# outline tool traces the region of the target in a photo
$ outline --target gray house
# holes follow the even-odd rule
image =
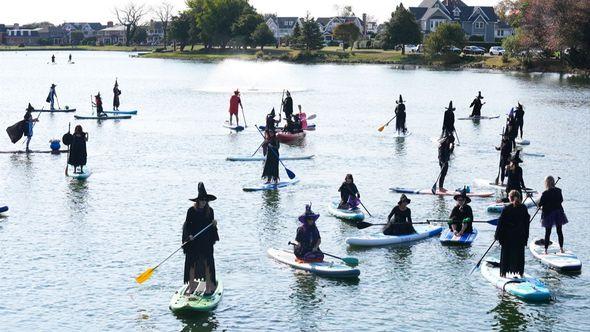
[[[431,32],[435,31],[438,25],[449,22],[456,22],[460,24],[468,38],[472,36],[477,36],[482,38],[486,42],[493,42],[498,38],[503,38],[513,34],[513,29],[499,19],[492,6],[468,6],[460,0],[423,0],[421,4],[417,7],[410,7],[409,9],[414,15],[421,28],[422,32],[426,35]]]
[[[301,19],[297,17],[269,17],[266,22],[267,25],[272,32],[274,36],[279,44],[281,43],[281,39],[291,36],[296,25],[299,24],[301,27]]]

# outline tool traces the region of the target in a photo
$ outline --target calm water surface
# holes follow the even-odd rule
[[[231,61],[210,64],[131,58],[125,53],[75,52],[75,65],[64,64],[68,53],[56,53],[58,65],[47,65],[51,52],[0,52],[0,122],[2,129],[21,119],[28,102],[41,107],[51,83],[56,83],[60,104],[77,108],[80,115],[91,113],[89,95],[101,91],[109,108],[115,77],[120,81],[122,109],[139,109],[139,115],[132,120],[117,122],[80,122],[89,133],[89,166],[95,173],[85,182],[70,181],[63,176],[66,156],[0,154],[0,201],[11,209],[0,221],[0,329],[5,331],[28,330],[358,330],[367,331],[463,329],[557,331],[585,330],[590,322],[590,279],[587,272],[569,277],[546,269],[527,252],[527,271],[548,283],[556,300],[536,306],[503,295],[477,273],[466,275],[492,240],[494,228],[479,224],[480,236],[470,249],[445,248],[435,238],[401,247],[349,250],[343,239],[365,232],[329,216],[326,210],[345,174],[352,172],[366,204],[375,217],[367,220],[382,223],[399,196],[388,191],[391,186],[429,188],[438,174],[437,151],[430,138],[439,134],[444,108],[452,98],[458,116],[467,116],[470,102],[480,89],[485,98],[484,114],[503,114],[518,101],[525,105],[525,135],[532,143],[526,151],[546,154],[545,158],[524,156],[525,183],[540,190],[546,174],[560,175],[570,224],[565,227],[566,247],[576,250],[587,269],[590,250],[586,234],[590,171],[589,86],[552,74],[517,74],[415,70],[401,71],[378,65],[301,65]],[[189,198],[197,196],[197,181],[204,181],[209,192],[219,197],[212,205],[218,218],[221,241],[216,245],[217,272],[227,288],[221,304],[215,312],[190,320],[177,319],[168,309],[169,298],[182,283],[183,254],[176,255],[141,286],[132,278],[177,249]],[[317,114],[318,131],[309,133],[302,147],[281,147],[283,155],[316,154],[316,160],[286,163],[301,179],[301,184],[279,192],[245,193],[240,187],[257,181],[263,168],[260,163],[229,163],[226,156],[251,154],[261,142],[252,125],[261,124],[270,107],[279,107],[282,88],[292,89],[295,104],[303,105],[305,112]],[[360,258],[361,278],[355,282],[336,281],[298,273],[266,257],[267,247],[286,248],[298,225],[297,217],[309,201],[322,216],[318,221],[323,251]],[[473,183],[474,178],[493,179],[497,173],[497,154],[492,147],[499,142],[503,119],[456,123],[462,145],[457,148],[447,179],[448,189]],[[47,150],[50,138],[61,138],[69,123],[78,124],[70,114],[41,115],[30,147]],[[447,216],[454,204],[451,198],[414,197],[410,206],[415,220]],[[230,92],[240,87],[249,129],[234,135],[221,126],[226,117]],[[405,140],[394,139],[391,126],[380,134],[376,129],[390,118],[399,92],[407,99],[408,128],[414,134]],[[492,199],[474,199],[472,205],[477,218],[491,218],[484,210]],[[11,144],[7,136],[1,136],[0,151],[24,149],[23,143]],[[539,219],[532,224],[531,236],[542,235]]]

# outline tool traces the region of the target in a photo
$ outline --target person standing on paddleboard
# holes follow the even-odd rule
[[[72,61],[72,54],[69,54],[68,61],[70,64]]]
[[[406,111],[405,113],[406,107],[404,101],[401,94],[400,93],[399,98],[399,100],[395,102],[397,105],[395,109],[396,121],[396,131],[399,133],[403,133],[404,135],[407,131],[406,124]]]
[[[54,53],[51,57],[51,63],[54,64],[55,64],[55,57]]]
[[[451,135],[452,137],[454,134],[455,128],[454,123],[455,125],[455,118],[454,113],[453,113],[455,109],[453,106],[453,104],[451,100],[444,114],[444,118],[443,122],[441,138],[442,137]]]
[[[481,115],[481,110],[484,103],[485,105],[485,101],[483,104],[481,101],[481,99],[485,98],[481,95],[481,91],[479,91],[477,96],[476,97],[472,102],[470,105],[470,108],[473,108],[472,115],[471,113],[470,117],[480,117]]]
[[[268,128],[265,132],[265,140],[263,143],[263,153],[266,157],[266,159],[263,170],[262,179],[266,181],[266,184],[274,183],[278,183],[280,179],[279,172],[279,155],[280,144],[276,135],[275,131],[269,131]]]
[[[69,154],[68,163],[74,167],[74,174],[80,174],[84,172],[83,167],[87,162],[87,154],[86,143],[88,140],[88,133],[84,132],[81,125],[77,125],[71,138],[71,141]],[[64,141],[64,144],[68,143]]]
[[[341,200],[339,204],[338,209],[354,209],[358,208],[360,196],[359,192],[356,185],[354,183],[353,174],[347,174],[344,181],[338,190],[340,193]]]
[[[451,152],[452,152],[452,146],[454,143],[454,136],[450,135],[446,135],[443,139],[439,140],[438,154],[439,166],[441,168],[439,181],[438,184],[438,190],[441,192],[445,192],[447,191],[444,186],[445,179],[448,171]]]
[[[97,95],[95,95],[95,100],[93,104],[96,108],[97,116],[100,117],[107,117],[107,115],[108,114],[104,113],[102,99],[99,91]]]
[[[217,223],[214,216],[214,210],[209,206],[209,202],[216,200],[216,196],[208,194],[202,182],[198,183],[198,197],[190,200],[196,203],[188,209],[185,221],[183,225],[182,243],[184,244],[183,249],[185,254],[184,275],[184,284],[189,283],[185,295],[191,295],[196,289],[199,279],[204,279],[206,283],[205,296],[212,295],[215,291],[217,286],[214,256],[214,245],[219,239],[217,227]],[[213,224],[210,228],[193,240],[193,237],[210,224]]]
[[[57,98],[56,89],[55,90],[56,86],[55,84],[52,84],[50,88],[48,96],[47,95],[46,102],[49,103],[50,103],[50,110],[53,111],[55,110],[54,105],[55,99]]]
[[[31,140],[33,136],[33,131],[34,123],[39,121],[37,120],[39,119],[33,119],[31,112],[35,111],[34,110],[34,109],[30,103],[29,103],[24,116],[23,129],[23,134],[26,138],[26,152],[30,152],[29,145]]]
[[[270,113],[266,116],[265,125],[265,130],[275,132],[276,130],[276,125],[281,121],[275,120],[276,115],[275,113],[275,109],[273,108]]]
[[[239,114],[238,116],[239,107],[241,107],[243,112],[243,107],[241,101],[240,94],[239,90],[234,90],[234,95],[230,98],[230,102],[229,111],[230,117],[229,124],[232,125],[232,117],[235,116],[236,118],[236,125],[240,126],[239,125]]]
[[[509,193],[510,205],[506,206],[503,210],[499,219],[495,234],[495,239],[501,244],[500,267],[500,276],[505,278],[507,273],[514,273],[523,278],[524,274],[525,256],[525,247],[528,241],[530,217],[526,207],[522,203],[522,196],[518,191],[514,190]]]
[[[287,89],[286,93],[286,97],[283,101],[283,110],[285,114],[285,120],[290,121],[292,121],[293,109],[293,101],[290,93]]]
[[[524,115],[525,113],[522,105],[518,102],[518,104],[515,111],[515,116],[516,132],[517,136],[518,134],[518,130],[520,130],[520,137],[522,140],[523,134]]]
[[[512,149],[516,149],[516,142],[515,142],[518,135],[518,126],[515,115],[515,111],[513,107],[509,114],[507,119],[506,132],[505,134],[508,138],[511,144]]]
[[[560,188],[555,187],[555,179],[551,176],[547,176],[545,179],[545,186],[546,190],[542,193],[538,206],[542,209],[541,221],[542,225],[545,229],[544,245],[545,249],[545,254],[547,254],[547,250],[550,244],[550,239],[552,228],[554,225],[557,231],[559,244],[561,252],[564,253],[564,237],[562,231],[562,226],[568,223],[568,220],[566,216],[562,205],[563,199],[562,193]]]
[[[115,84],[113,90],[113,111],[119,111],[120,101],[119,96],[120,96],[122,92],[121,91],[118,87],[118,81],[116,78]]]
[[[453,209],[450,215],[449,228],[454,234],[456,236],[461,236],[465,233],[472,233],[473,231],[472,225],[473,219],[473,213],[471,207],[468,205],[471,201],[470,197],[467,196],[466,189],[462,189],[460,194],[456,195],[453,197],[457,204]]]
[[[506,192],[507,196],[512,191],[516,191],[522,196],[522,192],[526,187],[524,183],[523,176],[523,171],[519,164],[523,162],[519,156],[521,151],[517,151],[510,159],[510,164],[506,168],[506,178],[507,176]],[[507,198],[501,201],[508,202]]]
[[[321,243],[321,237],[318,229],[315,223],[320,215],[314,213],[311,209],[311,204],[306,206],[306,212],[297,219],[303,224],[298,227],[294,244],[294,254],[299,261],[308,262],[322,262],[324,258],[324,255],[319,247]]]
[[[407,207],[411,200],[407,198],[406,194],[402,194],[399,201],[389,214],[387,219],[388,221],[386,225],[383,229],[383,235],[392,235],[396,236],[414,234],[416,232],[412,225],[411,210]]]
[[[496,150],[500,151],[500,160],[499,164],[500,172],[500,183],[495,183],[504,185],[504,181],[506,173],[506,167],[508,166],[511,155],[512,149],[512,144],[506,134],[502,134],[502,139],[500,147],[496,147]]]

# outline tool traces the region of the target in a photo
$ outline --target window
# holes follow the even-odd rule
[[[478,29],[483,29],[484,27],[484,23],[482,22],[475,22],[475,28]]]
[[[504,36],[504,30],[498,30],[498,31],[497,35],[501,37]]]
[[[460,12],[459,8],[455,8],[453,12],[455,17],[459,17],[460,16]]]

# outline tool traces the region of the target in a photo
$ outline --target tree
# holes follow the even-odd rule
[[[190,13],[185,11],[180,13],[179,16],[172,17],[170,24],[170,29],[169,34],[170,38],[178,42],[181,53],[190,41],[190,36],[189,32],[191,25],[191,21],[194,21],[194,17]]]
[[[201,30],[201,37],[208,47],[215,45],[224,48],[233,37],[232,28],[242,15],[252,14],[256,14],[254,8],[250,6],[247,0],[188,0],[187,4],[196,17],[197,24]]]
[[[322,35],[319,26],[316,22],[314,18],[310,18],[309,14],[303,21],[301,29],[301,33],[297,41],[301,48],[307,51],[318,50],[324,47],[324,43]]]
[[[348,5],[341,7],[337,5],[333,6],[335,7],[337,14],[340,17],[348,17],[355,16],[355,15],[352,9],[352,6]]]
[[[129,2],[125,7],[121,8],[115,8],[115,12],[118,22],[126,28],[126,46],[129,46],[137,30],[139,23],[146,13],[147,12],[144,5],[138,5],[133,2]]]
[[[84,38],[84,35],[83,31],[79,30],[74,30],[70,32],[70,44],[73,45],[79,45]]]
[[[348,42],[352,51],[354,42],[358,40],[361,34],[360,29],[353,23],[345,23],[336,26],[333,32],[333,34],[336,38]],[[346,50],[346,45],[347,44],[343,43],[343,50]]]
[[[453,46],[461,48],[465,45],[465,34],[460,24],[456,23],[444,23],[437,26],[435,31],[430,33],[425,40],[425,50],[427,54],[431,56],[443,52],[444,48],[448,46]]]
[[[267,25],[266,23],[262,22],[256,28],[252,34],[251,37],[254,47],[260,46],[263,51],[264,45],[270,45],[276,43],[276,40],[273,33]]]
[[[399,4],[396,8],[395,12],[392,12],[390,20],[385,23],[385,29],[383,39],[383,49],[393,49],[396,45],[403,44],[418,44],[422,39],[422,34],[419,26],[415,19],[415,17],[411,12],[404,8],[403,4]],[[402,54],[405,54],[405,47],[402,47]]]
[[[142,44],[146,42],[148,37],[147,30],[145,27],[138,27],[134,35],[133,36],[133,43],[138,44]]]
[[[301,45],[301,39],[302,33],[301,28],[299,23],[296,23],[294,27],[292,35],[289,38],[289,46],[294,49],[298,49],[302,48]]]
[[[259,24],[263,23],[263,17],[256,13],[252,13],[248,12],[248,13],[241,15],[237,21],[232,25],[232,35],[233,39],[238,41],[237,43],[239,47],[243,46],[252,45],[253,42],[251,36],[257,28]]]
[[[162,25],[163,33],[163,42],[165,47],[167,46],[168,28],[169,23],[172,17],[173,5],[168,2],[162,2],[160,6],[154,9],[156,15]]]

